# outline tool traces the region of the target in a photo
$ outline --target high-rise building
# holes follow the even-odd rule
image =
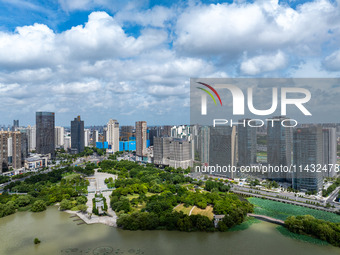
[[[249,120],[250,119],[244,119],[239,121],[238,128],[238,165],[241,166],[248,166],[256,163],[256,159],[257,155],[256,156],[257,146],[257,140],[256,127],[252,127],[247,124]]]
[[[149,130],[149,134],[150,146],[153,146],[154,144],[154,139],[155,137],[159,137],[161,136],[160,133],[160,127],[149,127],[148,130]]]
[[[207,165],[208,165],[209,161],[209,153],[210,135],[210,127],[208,126],[202,126],[199,128],[198,139],[198,152],[199,160],[202,164]]]
[[[230,178],[234,178],[234,174],[232,171],[228,171],[233,167],[236,166],[236,152],[237,148],[236,139],[236,126],[231,127],[227,126],[218,126],[214,127],[210,127],[210,132],[209,155],[209,166],[219,167],[229,170],[223,173],[216,172],[213,174],[219,175],[223,175]]]
[[[162,126],[161,129],[161,136],[164,137],[170,137],[171,135],[171,130],[172,126],[166,125],[164,126]]]
[[[55,144],[56,148],[59,148],[64,146],[64,127],[60,127],[59,126],[55,127]]]
[[[5,131],[0,131],[0,173],[1,173],[8,170],[8,143],[9,133]]]
[[[123,141],[129,141],[129,138],[132,137],[133,133],[133,131],[134,127],[132,126],[121,126],[120,135],[120,140]]]
[[[110,119],[108,123],[107,124],[106,140],[111,148],[113,152],[115,152],[119,151],[119,122],[116,120]]]
[[[28,130],[25,128],[19,128],[19,130],[21,134],[21,166],[24,166],[25,160],[28,156],[29,149],[28,146]]]
[[[169,137],[154,137],[154,145],[153,152],[154,160],[154,164],[159,165],[169,165],[170,155],[170,141],[173,139]]]
[[[21,138],[22,134],[18,131],[16,131],[10,133],[12,140],[12,165],[13,169],[17,169],[22,167],[22,163],[21,142],[22,141]]]
[[[191,157],[191,150],[192,146],[191,142],[184,139],[173,138],[167,137],[154,137],[154,164],[159,165],[167,165],[171,167],[177,168],[181,167],[181,168],[185,169],[193,166],[193,161]]]
[[[272,123],[268,123],[267,130],[267,161],[268,165],[275,166],[290,166],[292,161],[292,136],[293,132],[291,127],[285,127],[280,123],[285,120],[287,123],[284,125],[289,126],[289,121],[287,117],[280,116],[278,117],[273,117],[274,121]],[[278,181],[286,181],[291,182],[291,177],[292,179],[291,173],[282,172],[272,172],[268,174],[268,178],[277,180]]]
[[[191,131],[191,126],[185,125],[181,125],[179,126],[173,126],[171,129],[171,137],[176,138],[178,138],[190,140],[190,138],[189,138],[192,132]]]
[[[16,131],[16,128],[20,127],[19,126],[19,120],[13,120],[13,126],[12,131]]]
[[[105,127],[104,126],[103,131],[101,142],[103,142],[107,141],[107,127]]]
[[[79,116],[72,121],[71,122],[71,149],[74,149],[76,153],[80,153],[84,151],[84,121],[81,120],[80,116]]]
[[[136,124],[136,155],[140,157],[146,156],[147,140],[147,125],[146,121],[137,121]]]
[[[53,156],[54,158],[55,146],[55,116],[54,112],[36,112],[36,152],[40,154],[50,154],[52,158]]]
[[[299,128],[294,131],[293,141],[293,163],[297,168],[293,175],[293,188],[304,191],[318,191],[322,189],[323,183],[323,179],[322,172],[316,171],[318,165],[322,166],[323,155],[322,134],[322,128],[315,126],[309,126],[311,127]],[[313,164],[315,168],[315,172],[313,169]]]
[[[69,136],[65,136],[64,139],[64,150],[66,151],[71,148],[71,137]]]
[[[28,150],[31,151],[36,150],[36,126],[29,126],[27,127],[28,145]]]
[[[96,147],[96,144],[99,140],[98,130],[92,130],[92,146],[95,147]]]
[[[0,131],[0,173],[9,170],[9,166],[11,165],[13,169],[17,169],[22,167],[22,163],[21,142],[21,133],[18,131],[11,132],[9,131]]]
[[[89,129],[84,129],[84,146],[87,147],[90,145],[91,133]]]
[[[323,139],[323,165],[327,167],[327,171],[322,171],[323,175],[323,177],[333,177],[337,174],[335,171],[335,165],[337,162],[337,143],[336,128],[324,128],[322,129]]]
[[[193,165],[193,161],[191,156],[192,144],[190,141],[183,139],[179,139],[173,138],[170,142],[170,147],[169,145],[170,152],[169,165],[170,167],[187,169],[188,167],[192,167]]]

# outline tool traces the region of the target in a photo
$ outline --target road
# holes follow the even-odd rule
[[[56,165],[50,165],[46,170],[38,172],[32,172],[32,174],[28,176],[19,179],[15,179],[5,183],[1,184],[0,189],[0,193],[3,193],[3,187],[4,187],[14,182],[20,181],[24,181],[26,179],[38,174],[47,173],[52,171],[56,169],[51,169]],[[91,154],[89,162],[90,161],[100,162],[106,158],[104,156],[92,155]],[[78,159],[70,165],[72,166],[81,165],[85,163],[85,162],[80,160],[83,158]],[[60,166],[60,168],[64,167],[65,166]]]

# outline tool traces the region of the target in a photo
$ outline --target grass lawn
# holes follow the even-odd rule
[[[212,206],[208,206],[204,209],[201,209],[197,207],[194,208],[192,212],[192,215],[196,215],[199,214],[205,216],[206,216],[210,219],[212,220],[214,216],[213,209],[213,207]]]
[[[139,212],[144,208],[146,207],[146,203],[144,201],[142,204],[138,204],[137,207],[131,206],[131,207],[134,213],[135,212]]]
[[[180,212],[181,210],[184,214],[188,214],[188,216],[193,206],[185,207],[184,204],[181,204],[177,206],[174,210]]]
[[[132,200],[134,198],[138,198],[139,196],[139,194],[130,194],[126,196],[129,200]],[[148,197],[154,195],[158,195],[154,193],[147,192],[145,195]]]
[[[67,180],[71,180],[75,178],[80,177],[80,174],[74,173],[72,174],[70,174],[63,177],[63,178]]]

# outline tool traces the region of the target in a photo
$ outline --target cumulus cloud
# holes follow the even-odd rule
[[[319,0],[302,4],[295,9],[272,0],[250,3],[246,1],[236,1],[232,4],[214,4],[206,5],[199,2],[191,2],[188,7],[184,5],[171,7],[157,6],[150,9],[139,8],[139,1],[75,0],[59,0],[60,6],[72,16],[72,11],[100,9],[111,10],[112,15],[103,11],[96,11],[89,14],[88,21],[61,32],[55,31],[45,24],[37,24],[17,27],[15,31],[0,33],[0,106],[0,116],[6,116],[10,106],[12,115],[25,117],[37,110],[46,109],[54,110],[64,119],[73,118],[76,113],[93,120],[91,124],[104,123],[108,116],[118,118],[123,123],[140,118],[142,112],[145,119],[149,119],[166,123],[171,119],[173,123],[188,122],[189,104],[189,77],[222,77],[286,75],[307,76],[309,72],[316,76],[337,75],[336,71],[340,71],[340,55],[338,45],[340,38],[340,8],[335,4],[326,0]],[[136,28],[136,32],[131,32],[130,28]],[[177,114],[180,107],[182,115]]]
[[[315,54],[315,52],[320,52],[322,43],[330,39],[335,34],[330,34],[329,31],[339,32],[340,21],[339,17],[340,15],[339,8],[335,5],[326,0],[321,0],[301,5],[296,10],[286,5],[279,5],[277,1],[257,1],[253,3],[235,3],[231,4],[201,5],[195,7],[187,12],[183,12],[178,19],[175,32],[178,34],[174,44],[178,50],[184,54],[203,55],[201,56],[214,54],[239,57],[244,51],[255,53],[260,50],[288,50],[300,55],[307,54]]]
[[[240,69],[243,74],[250,75],[254,75],[265,72],[277,70],[277,69],[281,69],[285,67],[287,62],[285,55],[280,51],[279,50],[276,54],[270,55],[262,55],[251,58],[246,60],[241,63]]]
[[[52,64],[58,57],[55,51],[55,35],[53,31],[45,25],[41,24],[35,24],[31,26],[18,27],[14,33],[10,33],[0,32],[0,65],[4,68],[20,68],[27,67],[32,68],[41,67]],[[52,58],[46,56],[53,56]]]

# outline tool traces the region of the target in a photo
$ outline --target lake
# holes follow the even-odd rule
[[[0,228],[1,242],[0,251],[1,255],[62,254],[126,254],[177,255],[218,254],[247,255],[251,254],[262,255],[282,255],[291,254],[326,255],[340,254],[340,248],[312,244],[292,239],[281,234],[276,229],[276,225],[265,222],[253,224],[247,230],[223,233],[207,233],[197,232],[189,233],[174,231],[127,231],[100,224],[88,225],[77,225],[80,221],[72,221],[78,218],[70,218],[70,214],[58,211],[54,205],[42,213],[20,212],[0,219]],[[41,240],[40,244],[34,246],[33,241],[36,236]]]

